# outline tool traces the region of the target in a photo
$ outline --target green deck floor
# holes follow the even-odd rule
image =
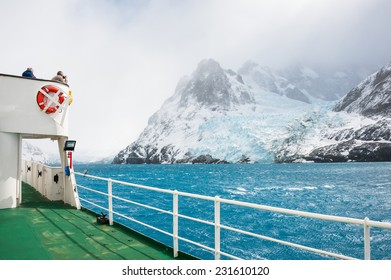
[[[141,260],[149,259],[162,260],[174,259],[170,248],[118,225],[111,226],[105,225],[97,225],[96,220],[96,215],[88,211],[77,210],[60,202],[50,202],[29,186],[23,183],[23,204],[15,209],[0,209],[0,259],[5,260],[89,260],[93,259],[114,260],[128,259]],[[191,257],[181,253],[178,259],[191,259]]]

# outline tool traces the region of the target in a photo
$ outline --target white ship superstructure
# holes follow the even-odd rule
[[[59,193],[65,203],[80,208],[75,182],[72,172],[65,172],[69,165],[69,160],[64,147],[68,138],[68,120],[69,106],[72,100],[71,91],[67,84],[41,79],[33,79],[10,75],[0,74],[0,209],[17,207],[21,202],[22,195],[21,191],[22,171],[33,172],[32,167],[22,163],[22,139],[49,139],[57,141],[61,160],[62,169],[52,183],[46,185],[45,189],[39,190],[43,193]],[[43,176],[38,173],[29,176]]]

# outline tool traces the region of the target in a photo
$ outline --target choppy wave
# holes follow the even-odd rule
[[[161,188],[232,199],[297,210],[362,219],[366,217],[376,221],[391,221],[391,196],[390,163],[348,163],[344,164],[291,164],[281,165],[265,164],[243,165],[179,165],[175,166],[157,165],[124,166],[102,165],[88,165],[89,174],[123,180],[131,178],[131,182]],[[267,236],[335,252],[359,258],[363,257],[362,226],[331,223],[288,215],[231,206],[221,207],[222,222],[226,224]],[[328,259],[320,255],[310,253],[235,233],[224,231],[222,237],[222,249],[226,252],[245,259]],[[212,221],[214,216],[213,202],[180,197],[180,213]],[[190,221],[180,220],[180,234],[185,234],[190,238],[213,247],[214,227]],[[119,211],[128,211],[141,219],[167,231],[172,230],[172,217],[166,214],[157,216],[151,209],[144,213],[141,207],[130,207],[126,205],[118,205]],[[170,211],[172,204],[172,197],[167,195],[143,192],[125,188],[122,194],[134,198],[139,202]],[[371,229],[374,246],[370,249],[373,259],[391,259],[391,231]],[[172,242],[170,237],[124,220],[132,228],[170,246]],[[213,259],[213,254],[183,242],[180,249],[204,259]],[[91,187],[84,177],[77,178],[79,184]],[[104,205],[108,200],[96,197],[96,201]],[[113,191],[117,195],[121,193],[114,184]],[[75,166],[76,170],[84,170],[87,166]],[[81,198],[84,192],[79,189]]]

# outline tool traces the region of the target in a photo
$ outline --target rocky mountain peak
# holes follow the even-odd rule
[[[351,113],[357,113],[369,117],[380,116],[387,117],[391,117],[391,63],[388,63],[387,65],[361,82],[358,86],[354,88],[335,106],[334,111],[345,111]]]
[[[391,65],[390,63],[377,72],[367,77],[347,94],[334,108],[334,112],[329,111],[313,114],[298,121],[296,125],[291,126],[291,136],[287,137],[276,154],[275,161],[280,162],[304,161],[325,162],[366,161],[391,161]]]
[[[210,78],[211,77],[216,76],[220,76],[224,74],[224,71],[218,62],[212,59],[204,59],[198,63],[197,69],[194,71],[193,76],[196,77],[201,80]]]
[[[244,81],[252,85],[252,87],[260,89],[268,92],[277,94],[291,99],[300,101],[306,103],[311,103],[310,99],[306,94],[293,84],[291,83],[285,78],[266,66],[261,66],[251,61],[247,61],[237,72],[244,77]]]
[[[187,107],[191,104],[197,104],[204,107],[215,108],[213,109],[219,108],[225,110],[229,109],[236,105],[254,103],[254,100],[248,87],[244,85],[243,81],[240,75],[231,70],[224,70],[219,63],[212,59],[208,59],[200,62],[196,70],[190,78],[186,78],[181,80],[177,87],[177,94],[180,94],[180,107]]]

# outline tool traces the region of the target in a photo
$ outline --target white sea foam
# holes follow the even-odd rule
[[[298,191],[309,190],[313,190],[317,189],[317,187],[311,186],[306,186],[304,187],[290,187],[286,188],[286,190],[293,191]]]
[[[259,191],[275,190],[285,188],[281,186],[270,186],[268,187],[262,187],[254,188],[254,190]]]
[[[254,188],[255,191],[262,191],[275,190],[292,191],[298,191],[309,190],[313,190],[318,189],[317,187],[313,186],[295,187],[277,186],[270,186],[268,187],[258,188]]]
[[[247,194],[249,193],[248,190],[242,187],[237,187],[231,186],[228,190],[227,188],[228,193],[232,194],[241,195]]]

